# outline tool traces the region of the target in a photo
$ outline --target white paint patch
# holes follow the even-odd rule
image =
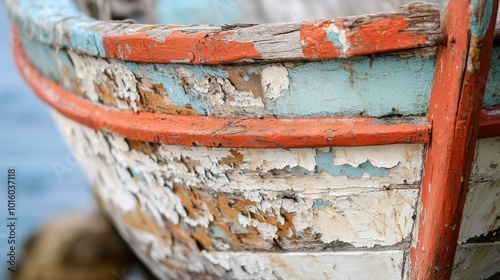
[[[281,65],[274,65],[266,66],[262,71],[261,83],[263,88],[264,96],[269,99],[276,100],[282,95],[282,91],[289,89],[289,85],[288,72],[287,68]]]
[[[473,166],[472,173],[472,180],[477,181],[500,180],[500,137],[492,137],[478,140],[476,153],[475,160]]]
[[[404,167],[407,168],[414,166],[421,166],[423,161],[421,145],[415,144],[397,144],[393,145],[370,146],[354,147],[334,147],[334,153],[335,157],[334,162],[335,165],[342,165],[347,164],[356,168],[360,165],[368,161],[374,166],[384,168],[392,168],[400,164]]]
[[[119,109],[127,110],[128,109],[138,110],[137,102],[140,98],[137,89],[137,82],[134,74],[125,66],[112,60],[104,60],[104,59],[80,55],[72,51],[67,51],[74,64],[76,76],[80,80],[81,88],[89,99],[94,102],[99,101],[99,96],[97,92],[96,85],[101,85],[111,90],[112,95],[117,99],[117,105]],[[125,99],[129,101],[127,102],[119,99]]]
[[[203,252],[203,256],[214,264],[219,265],[228,270],[232,279],[309,279],[313,280],[328,279],[379,279],[383,280],[400,279],[403,267],[403,250],[393,250],[391,251],[369,252],[335,252],[313,253],[260,253],[256,252],[238,253],[210,252]]]
[[[478,237],[482,235],[486,235],[496,229],[500,228],[500,201],[500,181],[473,183],[468,192],[462,219],[459,238],[458,240],[459,244],[463,244],[468,240],[474,237]]]

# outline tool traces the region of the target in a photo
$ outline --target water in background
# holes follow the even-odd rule
[[[10,23],[3,1],[0,1],[0,179],[0,279],[6,279],[7,241],[7,168],[16,168],[17,180],[17,204],[16,208],[17,224],[17,258],[22,253],[22,242],[48,219],[62,213],[66,213],[71,211],[92,210],[95,206],[91,192],[82,174],[76,165],[73,157],[58,133],[57,129],[50,116],[48,109],[33,93],[22,79],[15,66],[12,56],[11,48]],[[64,169],[64,173],[56,172]]]

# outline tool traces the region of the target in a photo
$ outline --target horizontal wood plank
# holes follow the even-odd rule
[[[103,22],[91,19],[76,8],[72,0],[53,0],[41,1],[19,0],[6,0],[8,9],[21,28],[23,34],[35,40],[61,48],[71,49],[84,54],[140,62],[203,64],[239,63],[254,61],[263,61],[318,60],[429,47],[435,46],[442,43],[439,10],[437,6],[419,2],[408,4],[397,10],[371,15],[364,15],[326,20],[297,23],[288,23],[232,25],[151,25],[112,21]]]

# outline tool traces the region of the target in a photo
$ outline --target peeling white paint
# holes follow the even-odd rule
[[[235,226],[242,228],[255,227],[262,239],[271,242],[278,237],[278,226],[286,224],[283,210],[293,215],[293,220],[289,221],[298,235],[300,231],[308,231],[313,235],[317,234],[325,245],[331,242],[339,241],[351,244],[354,248],[382,246],[393,246],[407,238],[412,230],[418,188],[402,185],[398,189],[386,190],[384,186],[402,184],[405,180],[413,182],[420,180],[421,161],[415,158],[421,155],[423,145],[394,145],[370,154],[369,159],[386,166],[393,164],[386,159],[388,151],[400,155],[395,166],[389,169],[389,176],[355,179],[344,176],[334,176],[326,173],[314,174],[316,149],[237,149],[171,146],[160,144],[157,153],[149,155],[129,148],[124,138],[114,134],[97,132],[68,120],[56,113],[55,116],[65,136],[76,151],[82,151],[82,166],[96,188],[97,195],[102,199],[115,222],[119,224],[120,231],[149,266],[154,266],[155,274],[177,279],[183,276],[161,264],[167,259],[177,267],[198,273],[209,272],[220,277],[244,275],[273,275],[278,278],[290,276],[279,262],[292,266],[299,260],[273,253],[270,259],[264,256],[258,258],[263,262],[240,263],[237,268],[233,259],[228,263],[216,256],[204,257],[182,243],[170,241],[148,231],[132,228],[123,221],[124,216],[140,208],[154,225],[168,232],[165,223],[194,227],[210,228],[214,217],[204,200],[198,203],[195,216],[188,216],[179,195],[174,192],[174,183],[205,193],[238,193],[241,198],[256,203],[246,207],[245,211],[237,215]],[[319,258],[316,268],[334,277],[338,270],[327,264],[327,256],[335,263],[335,253],[312,253],[304,253],[304,258]],[[384,275],[401,275],[403,251],[397,251],[398,259],[381,259],[379,265],[391,270]],[[376,251],[350,252],[361,255],[361,259],[351,258],[340,266],[364,266],[364,256],[371,260]],[[299,166],[310,171],[309,175],[296,176],[286,173],[272,173],[291,166]],[[355,156],[361,151],[344,148],[345,156],[353,163],[363,157]],[[221,239],[214,239],[213,246],[220,251],[231,250],[231,246]],[[272,224],[253,218],[251,214],[275,218],[278,224]],[[306,268],[298,266],[293,272],[308,276]],[[294,199],[283,197],[283,191],[293,191]],[[292,238],[294,231],[289,228],[285,235]],[[376,271],[375,265],[364,272]],[[232,164],[222,163],[233,160]]]
[[[96,85],[104,85],[111,90],[111,94],[117,98],[117,107],[124,110],[129,109],[138,110],[137,103],[140,97],[137,91],[137,82],[134,74],[125,66],[112,60],[108,60],[80,55],[72,51],[67,51],[73,62],[75,69],[76,76],[80,81],[81,89],[91,101],[95,102],[99,101],[99,96],[97,92]],[[119,99],[129,100],[130,106],[127,102]]]
[[[197,77],[194,72],[187,68],[181,66],[174,69],[170,74],[177,77],[182,80],[187,91],[192,90],[200,94],[202,99],[206,102],[206,105],[210,108],[209,115],[229,115],[233,112],[245,113],[249,113],[260,116],[263,116],[265,111],[265,105],[261,97],[255,97],[254,93],[250,91],[238,91],[229,79],[217,76],[211,76],[207,74],[202,78]]]
[[[500,180],[500,137],[492,137],[478,140],[475,158],[472,171],[472,180],[482,181],[489,180]]]
[[[393,251],[369,252],[336,252],[314,253],[249,253],[245,252],[239,253],[231,253],[203,252],[203,256],[215,264],[223,267],[230,272],[232,279],[309,279],[313,280],[328,279],[379,279],[384,280],[397,279],[401,279],[401,272],[403,265],[403,250],[391,250]]]
[[[469,189],[466,199],[460,231],[459,239],[458,240],[459,244],[463,244],[468,240],[472,238],[488,234],[496,229],[500,229],[500,181],[494,181],[490,182],[473,183],[473,185]]]
[[[323,29],[327,32],[327,34],[331,32],[337,34],[338,34],[338,40],[342,46],[342,52],[345,54],[348,50],[350,46],[349,45],[346,35],[346,31],[342,29],[342,30],[337,27],[334,21],[326,28]]]
[[[404,167],[407,168],[414,166],[422,166],[423,158],[421,145],[413,144],[397,144],[393,145],[372,146],[352,147],[335,147],[334,150],[335,158],[334,165],[341,165],[348,164],[354,167],[359,167],[359,165],[368,161],[377,167],[388,168],[392,168],[400,164]]]
[[[262,76],[261,81],[264,94],[266,98],[273,100],[277,100],[282,95],[282,91],[289,89],[290,83],[289,84],[288,73],[289,75],[287,68],[281,65],[274,65],[266,66],[262,71]]]

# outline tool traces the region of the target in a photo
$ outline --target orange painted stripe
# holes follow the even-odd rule
[[[500,136],[500,105],[495,107],[494,107],[483,110],[481,114],[480,121],[479,138],[483,138]]]
[[[422,179],[420,209],[418,219],[418,234],[414,237],[416,242],[410,251],[411,266],[410,279],[450,279],[453,267],[463,210],[465,202],[479,128],[479,124],[490,60],[498,1],[494,0],[493,15],[491,20],[487,18],[481,20],[490,20],[485,38],[473,37],[470,32],[471,14],[469,7],[479,15],[487,14],[469,0],[451,0],[445,13],[444,24],[448,42],[437,50],[437,69],[431,94],[428,118],[432,126],[432,138],[429,146]],[[475,1],[485,6],[486,1]]]
[[[179,62],[197,64],[217,64],[237,61],[245,59],[258,59],[262,56],[255,48],[252,42],[244,42],[230,41],[225,38],[232,32],[222,32],[219,34],[211,34],[204,32],[191,34],[187,34],[181,31],[176,31],[165,37],[165,41],[159,42],[157,39],[149,37],[145,34],[132,34],[124,36],[108,36],[103,38],[103,43],[106,50],[107,57],[128,61],[164,63]]]
[[[66,90],[54,82],[41,76],[30,63],[17,38],[16,32],[14,29],[14,45],[13,49],[16,62],[22,74],[38,96],[56,110],[67,117],[81,124],[97,130],[107,129],[130,139],[151,142],[160,142],[168,144],[191,146],[244,148],[295,148],[337,146],[356,146],[377,145],[401,143],[429,143],[429,126],[410,123],[385,123],[381,120],[373,118],[343,117],[315,118],[221,118],[198,116],[183,116],[148,113],[138,113],[107,108],[87,101]]]

